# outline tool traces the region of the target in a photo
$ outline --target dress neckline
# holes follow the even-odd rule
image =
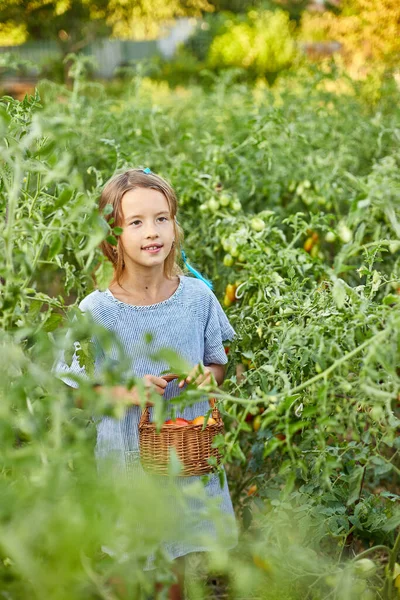
[[[105,291],[106,294],[117,303],[126,307],[131,308],[135,310],[140,310],[153,309],[164,306],[173,302],[180,294],[183,288],[184,280],[184,275],[178,275],[179,279],[179,284],[177,288],[173,294],[169,297],[162,301],[157,303],[146,305],[137,305],[128,303],[118,299],[113,294],[108,287]]]

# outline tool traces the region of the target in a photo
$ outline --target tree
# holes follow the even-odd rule
[[[98,37],[111,36],[128,39],[140,39],[157,35],[162,25],[182,16],[201,16],[203,11],[212,11],[213,7],[205,0],[136,0],[2,0],[0,7],[0,31],[18,31],[18,41],[52,39],[57,41],[64,56],[69,53],[79,51]]]
[[[322,14],[305,14],[303,18],[303,37],[319,35],[327,39],[338,41],[342,45],[345,61],[363,72],[367,72],[369,68],[393,68],[397,66],[400,58],[400,2],[395,0],[343,0],[334,11],[327,11]]]

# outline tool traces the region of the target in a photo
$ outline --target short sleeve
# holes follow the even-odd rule
[[[223,343],[226,340],[232,340],[236,334],[227,317],[223,309],[215,295],[211,292],[209,310],[207,322],[205,326],[204,343],[204,356],[203,361],[204,365],[213,364],[226,364],[228,360]]]

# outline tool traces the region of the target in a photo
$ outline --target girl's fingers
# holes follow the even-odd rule
[[[157,394],[162,395],[164,394],[166,386],[169,384],[165,379],[151,375],[145,375],[143,379],[144,379],[145,385],[147,389],[146,394],[146,399],[149,399],[150,395],[150,389],[152,388]]]
[[[144,377],[145,381],[145,385],[150,386],[154,386],[162,388],[167,388],[165,387],[169,384],[168,383],[164,378],[151,375],[145,375]]]
[[[211,384],[211,373],[208,372],[207,374],[201,376],[202,378],[199,377],[196,381],[198,387],[203,387]],[[197,382],[198,380],[198,384]]]
[[[204,385],[212,383],[216,384],[212,371],[206,369],[204,373],[199,372],[200,370],[200,365],[195,365],[197,366],[193,368],[185,379],[179,382],[178,387],[181,388],[187,383],[192,383],[194,377],[196,377],[194,382],[197,387],[203,384]]]
[[[186,380],[188,383],[192,381],[195,376],[196,378],[196,382],[203,379],[207,372],[207,371],[202,373],[200,369],[201,367],[202,365],[204,371],[204,366],[199,363],[199,364],[195,366],[189,374]]]
[[[192,381],[193,377],[196,377],[194,376],[198,375],[198,366],[196,366],[189,374],[186,379],[187,384],[188,383]]]

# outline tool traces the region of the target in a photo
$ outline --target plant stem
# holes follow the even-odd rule
[[[320,373],[313,377],[307,381],[292,389],[284,395],[292,395],[298,392],[314,383],[320,379],[324,378],[334,370],[340,365],[348,360],[373,342],[381,339],[388,335],[388,330],[384,330],[379,332],[367,340],[356,348],[335,361],[332,365]]]
[[[342,364],[357,354],[372,343],[382,339],[389,334],[389,330],[387,329],[377,333],[359,346],[335,361],[333,364],[323,371],[299,385],[285,392],[281,392],[274,394],[274,397],[278,398],[286,396],[290,396],[308,387],[320,379],[324,378]],[[262,398],[258,398],[253,400],[247,400],[243,398],[237,398],[225,393],[215,393],[214,397],[218,399],[230,401],[245,405],[258,403],[262,402]]]
[[[354,524],[349,530],[346,535],[342,546],[340,552],[337,563],[339,564],[341,560],[342,556],[346,543],[347,540],[349,536],[356,528],[356,527]]]
[[[391,600],[392,596],[393,582],[393,577],[396,560],[398,555],[400,551],[400,528],[393,547],[390,553],[389,558],[389,562],[386,569],[386,578],[383,593],[383,598],[386,600]]]

